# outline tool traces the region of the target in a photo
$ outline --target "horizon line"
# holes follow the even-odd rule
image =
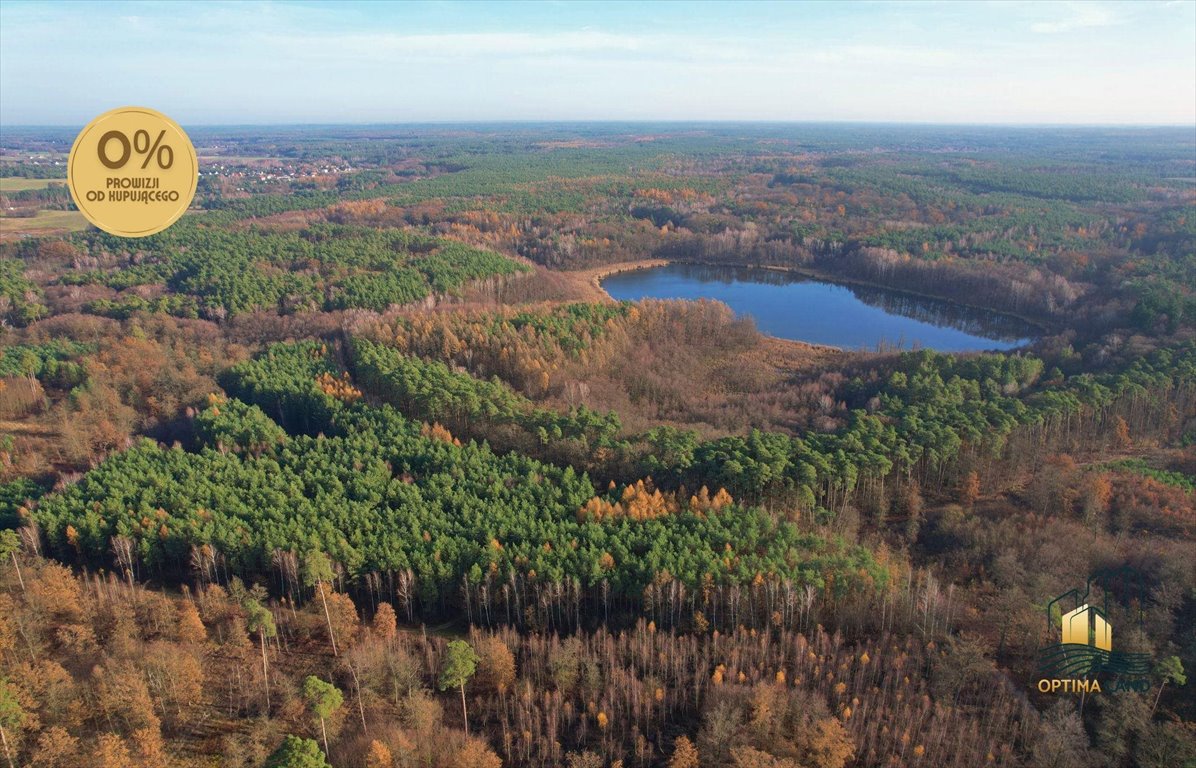
[[[1018,121],[1004,122],[982,121],[913,121],[870,119],[798,119],[788,120],[744,118],[740,119],[710,118],[677,119],[673,118],[594,118],[496,118],[459,120],[449,119],[343,122],[299,121],[228,123],[222,122],[185,122],[190,126],[210,128],[263,127],[376,127],[401,126],[503,125],[632,125],[655,124],[678,125],[757,125],[761,126],[812,125],[905,126],[928,127],[992,127],[1013,128],[1028,127],[1051,128],[1196,128],[1196,121],[1188,123],[1148,122],[1049,122]],[[21,129],[40,128],[66,129],[87,124],[49,123],[7,123],[0,119],[0,129]]]

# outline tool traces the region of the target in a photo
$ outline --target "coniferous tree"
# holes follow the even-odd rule
[[[303,693],[304,699],[313,715],[317,718],[320,724],[325,753],[329,751],[326,721],[343,705],[343,696],[336,686],[315,676],[308,676],[303,682]]]
[[[333,577],[333,570],[331,561],[326,554],[319,550],[311,550],[304,559],[303,581],[306,586],[316,588],[320,597],[327,624],[330,642],[335,656],[339,655],[337,645],[337,641],[324,590],[324,584],[331,581]]]
[[[331,768],[319,746],[315,741],[291,735],[287,735],[281,744],[267,759],[264,768]]]
[[[459,689],[461,698],[465,734],[469,734],[468,715],[465,694],[465,687],[476,671],[479,658],[475,651],[467,642],[460,640],[454,640],[447,646],[443,663],[439,678],[439,686],[441,690],[447,690],[453,688]]]

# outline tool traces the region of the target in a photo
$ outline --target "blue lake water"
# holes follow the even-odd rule
[[[709,298],[724,302],[738,315],[752,317],[761,331],[772,336],[849,349],[875,349],[879,347],[926,348],[947,352],[1011,349],[1028,343],[1036,333],[1035,328],[1016,318],[901,292],[865,286],[838,284],[806,278],[797,274],[760,268],[674,264],[612,275],[602,280],[603,288],[616,300]]]

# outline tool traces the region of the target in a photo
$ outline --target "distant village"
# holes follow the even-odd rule
[[[233,180],[243,180],[250,183],[289,182],[319,177],[336,176],[356,170],[352,165],[345,164],[294,162],[269,158],[238,159],[232,160],[201,156],[199,176],[215,177]]]

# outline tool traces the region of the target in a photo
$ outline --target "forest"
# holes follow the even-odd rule
[[[51,183],[0,194],[0,342],[0,766],[450,768],[878,768],[894,766],[1165,767],[1196,763],[1196,707],[1187,678],[1196,666],[1196,187],[1196,140],[1181,129],[721,125],[520,125],[515,127],[199,128],[202,180],[194,208],[166,232],[135,240],[31,224],[73,207]],[[1003,352],[831,348],[774,338],[714,300],[614,302],[600,285],[607,274],[673,262],[765,267],[877,290],[900,290],[1001,313],[1036,330],[1026,345]],[[1139,591],[1108,590],[1115,649],[1152,658],[1142,689],[1081,696],[1041,692],[1036,685],[1040,649],[1058,638],[1048,603],[1094,574],[1133,572]],[[30,128],[0,138],[5,179],[41,179],[69,137]]]

